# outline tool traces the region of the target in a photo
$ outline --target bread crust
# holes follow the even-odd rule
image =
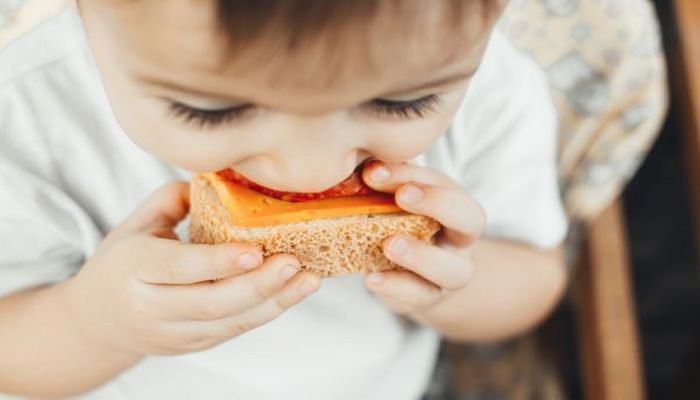
[[[215,189],[208,180],[196,175],[191,185],[190,228],[190,238],[193,243],[215,244],[230,242],[245,242],[259,246],[265,257],[279,253],[287,253],[295,255],[299,260],[303,269],[325,277],[393,269],[399,266],[390,261],[383,255],[381,244],[388,237],[398,233],[407,234],[427,243],[432,243],[434,235],[440,230],[440,224],[431,218],[407,213],[398,213],[352,216],[279,225],[272,227],[236,227],[229,213],[221,202]]]

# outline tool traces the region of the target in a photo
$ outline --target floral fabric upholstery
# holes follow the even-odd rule
[[[616,197],[637,169],[657,135],[667,110],[667,92],[666,71],[657,20],[651,3],[647,0],[511,0],[499,26],[516,45],[529,53],[543,66],[552,88],[560,118],[560,136],[559,167],[565,206],[572,220],[578,221],[592,218]]]

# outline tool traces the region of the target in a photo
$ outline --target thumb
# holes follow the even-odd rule
[[[152,193],[136,211],[122,223],[121,228],[133,232],[172,230],[182,220],[186,217],[189,211],[189,183],[182,181],[174,181],[164,186]]]

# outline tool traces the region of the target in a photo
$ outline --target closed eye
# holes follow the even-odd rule
[[[440,97],[436,94],[431,94],[426,96],[409,100],[401,100],[375,99],[364,106],[370,111],[382,115],[397,117],[402,119],[417,118],[423,118],[427,113],[435,111],[435,109],[440,103]]]
[[[169,100],[168,110],[175,117],[190,125],[200,128],[213,128],[240,120],[249,115],[256,107],[249,103],[218,109],[202,109],[171,100]],[[362,109],[381,117],[392,117],[400,119],[422,118],[427,114],[434,111],[440,103],[440,98],[436,93],[418,98],[407,100],[375,99],[362,105]]]
[[[202,128],[212,128],[241,119],[254,109],[253,104],[245,104],[219,109],[205,109],[197,108],[174,101],[170,101],[169,110],[172,115],[182,120],[186,123]]]

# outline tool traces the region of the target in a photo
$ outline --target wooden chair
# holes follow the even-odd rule
[[[645,398],[645,392],[634,296],[631,282],[626,231],[621,201],[617,199],[599,215],[586,225],[586,241],[580,264],[573,280],[573,293],[576,307],[585,392],[587,399],[619,399],[640,400]]]
[[[645,399],[645,389],[628,252],[624,214],[619,195],[627,182],[641,163],[660,130],[667,108],[666,71],[656,17],[648,0],[631,0],[626,2],[512,1],[499,25],[517,46],[531,54],[545,68],[560,115],[560,157],[559,166],[565,206],[573,227],[568,243],[572,269],[571,299],[576,321],[581,359],[585,397],[592,400]],[[467,392],[480,392],[463,383],[475,380],[464,358],[474,354],[463,345],[447,344],[447,352],[455,375],[457,390],[453,397],[469,398]],[[511,397],[519,399],[562,399],[562,390],[548,390],[548,380],[531,373],[525,375],[543,387],[527,390],[513,390]],[[695,33],[694,44],[696,68],[700,73],[700,33]],[[679,0],[700,13],[700,1]],[[700,137],[695,133],[696,154],[700,155]],[[523,370],[537,370],[531,359]],[[521,339],[522,347],[531,347],[532,340]],[[700,74],[694,88],[700,94]],[[700,120],[695,119],[695,129],[700,129]],[[700,161],[694,171],[700,172]]]
[[[672,7],[674,12],[669,25],[676,30],[669,29],[667,45],[672,89],[674,103],[679,105],[685,148],[685,154],[691,199],[697,257],[700,257],[700,187],[700,3],[696,0],[673,0]],[[690,352],[686,356],[686,360],[692,360],[679,367],[678,376],[678,386],[674,398],[682,398],[689,393],[697,392],[698,382],[694,367],[700,354],[700,336],[696,333],[690,346]]]
[[[674,92],[678,94],[682,117],[687,160],[692,200],[692,204],[700,204],[700,3],[696,0],[674,0],[675,16],[679,38],[678,47],[671,47],[669,56],[677,62],[672,64],[678,68],[674,73],[677,79],[671,81],[674,85]],[[695,208],[694,213],[694,221],[696,236],[699,240],[696,249],[700,250],[700,209]]]

